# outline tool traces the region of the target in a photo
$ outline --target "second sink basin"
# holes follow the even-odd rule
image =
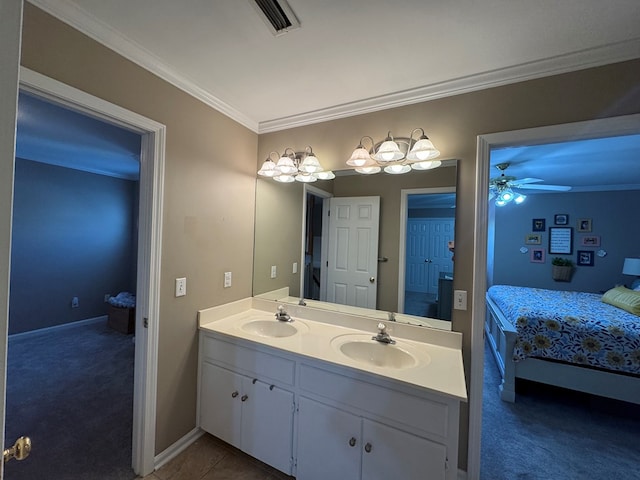
[[[410,353],[405,345],[399,344],[393,345],[380,343],[371,339],[371,335],[365,335],[355,334],[353,335],[345,335],[337,337],[332,341],[332,346],[345,356],[355,361],[377,367],[396,369],[402,369],[411,368],[419,364],[418,357],[424,357],[427,362],[429,359],[426,353]]]

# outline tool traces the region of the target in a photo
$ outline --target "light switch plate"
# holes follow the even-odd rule
[[[231,287],[232,283],[232,272],[224,272],[224,288],[228,288]]]
[[[185,296],[186,294],[186,278],[182,277],[184,278],[176,278],[175,283],[175,295],[176,297]]]
[[[299,263],[295,262],[294,261],[292,269],[292,273],[295,274],[298,272],[298,264]]]
[[[454,290],[453,308],[457,310],[467,310],[467,291],[459,290]]]
[[[277,276],[277,268],[274,264],[272,267],[271,265],[271,275],[270,275],[272,279],[276,278]]]

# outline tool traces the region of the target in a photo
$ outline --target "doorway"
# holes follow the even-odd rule
[[[132,465],[135,474],[146,475],[154,470],[155,441],[156,391],[159,303],[160,287],[159,283],[161,226],[164,170],[165,126],[93,96],[32,71],[21,66],[19,84],[20,90],[54,103],[141,135],[142,139],[137,248],[137,269],[136,290],[137,294],[135,366],[134,375]],[[3,418],[5,414],[3,406],[2,412]]]
[[[455,187],[406,189],[401,190],[400,227],[400,249],[398,289],[398,312],[407,314],[446,320],[451,320],[453,274],[453,259],[452,250],[454,241],[456,196]]]
[[[484,337],[485,295],[487,284],[488,210],[490,152],[495,148],[518,145],[537,145],[562,141],[568,139],[574,140],[598,138],[611,136],[640,133],[640,115],[631,115],[622,117],[618,117],[500,133],[479,136],[477,146],[475,232],[474,242],[473,289],[473,303],[471,337],[471,371],[470,394],[468,473],[469,478],[480,478],[480,462],[484,367]]]

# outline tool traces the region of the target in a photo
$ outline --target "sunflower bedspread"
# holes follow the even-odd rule
[[[488,296],[495,302],[509,322],[513,324],[518,333],[513,354],[514,360],[518,361],[530,357],[553,359],[567,362],[640,375],[640,317],[608,304],[601,302],[601,295],[589,293],[551,290],[501,285],[495,285],[488,289]]]

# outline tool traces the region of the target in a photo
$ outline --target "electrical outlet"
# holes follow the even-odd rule
[[[186,294],[186,278],[182,277],[184,278],[176,278],[175,283],[175,295],[176,297],[185,296]]]
[[[231,287],[232,283],[232,272],[224,272],[224,288],[228,288]]]
[[[458,290],[454,290],[454,303],[453,308],[459,310],[467,310],[467,291]]]
[[[72,299],[71,303],[71,307],[74,308],[78,308],[79,306],[79,298],[76,296],[75,295]]]
[[[271,278],[274,279],[277,277],[277,268],[274,264],[272,267],[271,265]]]

